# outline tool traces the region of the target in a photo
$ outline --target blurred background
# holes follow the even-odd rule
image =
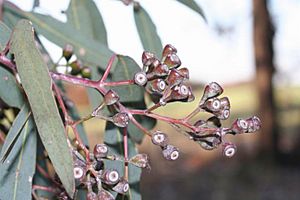
[[[231,99],[232,113],[231,118],[223,125],[228,126],[238,117],[245,118],[254,114],[260,117],[262,121],[262,128],[260,133],[240,135],[229,139],[235,141],[238,147],[238,152],[232,159],[223,158],[221,150],[209,151],[202,150],[198,145],[179,134],[167,124],[158,122],[155,128],[170,134],[171,143],[180,148],[181,157],[175,162],[165,161],[161,155],[161,150],[156,147],[146,138],[138,148],[142,152],[150,155],[152,170],[143,172],[141,184],[143,199],[148,200],[210,199],[215,200],[254,199],[293,199],[300,199],[300,123],[300,67],[300,0],[197,0],[198,5],[204,10],[207,23],[200,15],[174,0],[139,0],[140,4],[147,10],[154,22],[164,45],[170,43],[178,49],[178,53],[184,66],[189,68],[196,99],[194,103],[186,104],[171,104],[154,112],[181,119],[196,107],[202,94],[203,85],[213,81],[221,83],[225,90],[224,95]],[[135,26],[131,9],[120,2],[115,0],[94,0],[103,15],[108,34],[109,47],[115,52],[131,56],[140,64],[142,48]],[[52,1],[40,0],[40,6],[37,11],[50,14],[64,22],[65,16],[60,12],[67,9],[69,1]],[[98,120],[91,120],[85,124],[92,145],[101,142],[104,128]],[[90,109],[87,97],[82,89],[69,91],[69,96],[79,105],[82,115],[86,114]],[[44,44],[48,47],[54,60],[60,57],[60,48],[44,39]],[[32,0],[25,0],[21,1],[13,0],[18,6],[29,11],[32,7]]]

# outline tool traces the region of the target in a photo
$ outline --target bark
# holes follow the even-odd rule
[[[260,151],[266,153],[277,152],[277,138],[278,136],[276,126],[276,113],[273,90],[272,78],[275,71],[275,67],[273,61],[273,46],[274,30],[272,22],[267,6],[267,0],[253,0],[253,14],[254,18],[253,31],[254,47],[256,70],[256,83],[258,92],[259,106],[259,111],[260,117],[262,121],[262,128],[260,134]]]

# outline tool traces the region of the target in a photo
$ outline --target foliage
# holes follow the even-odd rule
[[[162,46],[154,24],[147,12],[138,2],[127,0],[121,1],[126,5],[132,6],[139,35],[145,50],[142,55],[142,70],[132,58],[122,55],[117,55],[108,48],[106,29],[100,13],[93,1],[71,0],[66,12],[67,20],[66,24],[47,15],[23,11],[11,3],[3,2],[3,20],[0,24],[0,115],[1,119],[0,146],[0,199],[38,199],[42,197],[48,199],[141,199],[139,188],[141,170],[150,168],[148,155],[138,153],[135,144],[142,142],[144,136],[150,137],[152,143],[162,149],[162,156],[171,162],[179,157],[179,149],[169,143],[167,134],[158,130],[151,130],[157,120],[165,121],[206,150],[212,150],[221,145],[225,156],[230,157],[236,153],[235,145],[226,141],[224,136],[231,134],[251,133],[260,129],[260,120],[255,116],[245,120],[237,119],[230,128],[221,128],[221,121],[228,119],[230,112],[230,104],[227,97],[218,98],[224,90],[219,84],[212,82],[206,86],[201,100],[195,110],[182,120],[156,114],[152,111],[175,101],[190,102],[195,99],[189,82],[189,72],[187,68],[182,68],[180,59],[177,55],[177,49],[171,45]],[[65,93],[64,82],[87,87],[93,108],[87,116],[79,116],[75,106]],[[104,143],[90,148],[82,122],[95,118],[106,121]],[[39,38],[40,34],[62,48],[62,57],[54,63]],[[193,1],[178,0],[204,17],[203,10]],[[200,120],[192,124],[190,120],[200,112],[208,112],[213,116],[206,120]],[[144,97],[146,92],[151,98],[154,105],[146,106]],[[39,6],[39,1],[34,1],[34,7]],[[13,116],[14,120],[9,120],[8,113]],[[58,72],[58,68],[64,68],[63,72]]]

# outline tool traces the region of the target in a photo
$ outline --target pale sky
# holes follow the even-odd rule
[[[157,27],[158,32],[164,45],[169,43],[174,45],[178,50],[178,54],[181,59],[184,66],[190,68],[191,78],[192,81],[205,83],[215,81],[224,84],[230,84],[253,79],[254,72],[252,37],[251,0],[196,0],[203,9],[206,14],[208,20],[208,24],[196,13],[174,0],[139,0],[140,4],[147,10]],[[280,74],[276,80],[290,81],[300,83],[299,79],[300,71],[297,66],[300,64],[300,1],[294,0],[272,0],[270,5],[277,27],[277,33],[275,42],[276,62]],[[94,0],[100,10],[106,24],[106,28],[108,33],[109,47],[117,53],[131,56],[141,65],[140,57],[143,50],[135,27],[135,23],[133,17],[132,7],[123,5],[120,1],[114,0]],[[68,7],[69,1],[55,0],[40,0],[40,10],[64,21],[66,17],[59,11],[64,10]],[[24,9],[30,10],[32,5],[32,0],[24,0],[20,1],[14,0],[18,5]],[[52,55],[56,60],[60,55],[61,51],[55,45],[47,43],[47,46],[51,48]],[[222,36],[217,35],[216,27],[220,30],[229,30],[230,32]]]

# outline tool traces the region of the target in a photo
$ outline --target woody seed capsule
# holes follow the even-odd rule
[[[124,194],[129,190],[129,186],[128,181],[127,181],[123,178],[121,178],[121,179],[117,185],[112,188],[113,190],[120,194]]]
[[[161,146],[161,147],[165,147],[167,145],[168,141],[168,136],[164,133],[160,131],[154,131],[156,132],[152,133],[152,135],[151,139],[153,144]]]
[[[236,146],[234,144],[230,143],[226,143],[224,144],[223,145],[223,153],[225,156],[230,158],[230,157],[234,156],[237,150]]]
[[[92,192],[88,192],[86,198],[88,200],[98,200],[97,194],[91,191]]]
[[[97,160],[102,160],[100,159],[106,157],[108,153],[108,149],[107,145],[103,144],[96,144],[94,148],[94,152],[93,150],[94,155]]]
[[[175,53],[176,54],[177,53],[177,49],[173,46],[171,44],[167,44],[164,48],[162,53],[162,57],[165,58],[168,54]]]
[[[160,79],[155,79],[155,80],[148,82],[147,86],[146,87],[146,91],[151,94],[162,95],[166,88],[166,84],[164,80]]]
[[[150,168],[149,159],[148,155],[146,154],[138,154],[136,155],[131,158],[130,158],[129,162],[134,165],[140,168]]]
[[[170,69],[177,68],[181,65],[181,61],[177,55],[178,54],[172,53],[170,54],[169,54],[165,57],[164,61],[164,65],[165,63]]]
[[[129,118],[127,113],[119,113],[115,114],[112,118],[113,123],[117,126],[120,127],[127,127],[129,122]]]
[[[97,197],[98,195],[98,200],[115,200],[114,196],[110,193],[107,191],[103,189],[101,189],[98,193]]]
[[[105,170],[104,170],[102,175],[101,178],[102,181],[107,184],[110,185],[116,184],[119,180],[119,174],[116,170],[112,170],[109,169]]]
[[[119,95],[113,90],[109,90],[104,96],[104,101],[106,105],[112,105],[119,101]]]
[[[231,127],[231,130],[236,134],[246,133],[248,129],[248,122],[246,120],[238,118],[238,119],[235,120]]]
[[[164,147],[163,152],[162,150],[163,156],[164,158],[171,161],[177,160],[179,156],[179,150],[178,148],[171,145],[166,145],[168,146]]]
[[[215,82],[212,82],[210,83],[205,87],[203,95],[199,104],[201,105],[205,103],[205,101],[206,101],[211,98],[216,97],[223,93],[223,89],[219,84]]]
[[[148,81],[147,76],[145,72],[141,71],[142,72],[137,72],[134,76],[134,81],[137,85],[144,86],[147,82]]]

